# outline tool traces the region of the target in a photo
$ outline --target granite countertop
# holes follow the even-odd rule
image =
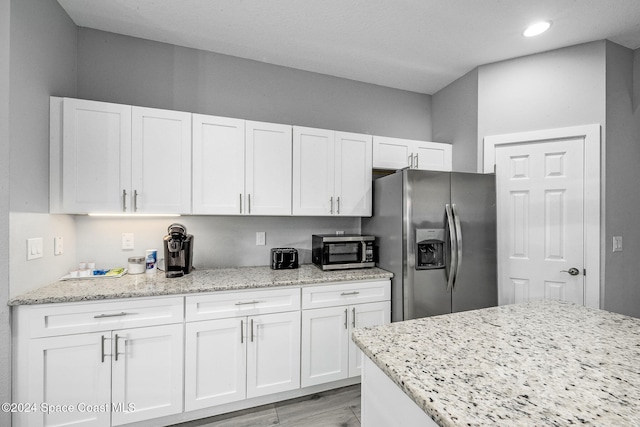
[[[640,426],[640,319],[620,315],[567,303],[548,301],[539,301],[525,304],[503,306],[408,321],[353,331],[354,340],[370,359],[379,367],[420,407],[438,424],[444,426],[554,426],[580,424],[607,426]]]
[[[378,268],[324,271],[311,264],[306,264],[297,269],[283,270],[273,270],[268,266],[225,268],[201,270],[194,270],[189,274],[179,278],[168,278],[161,272],[151,275],[145,273],[136,275],[125,275],[119,278],[82,278],[59,281],[12,298],[7,304],[14,306],[53,303],[59,303],[83,301],[184,294],[249,289],[329,283],[334,282],[385,279],[391,278],[394,274]]]

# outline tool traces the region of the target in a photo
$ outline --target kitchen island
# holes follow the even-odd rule
[[[363,373],[363,427],[385,425],[384,414],[407,415],[404,425],[397,420],[394,425],[490,426],[552,426],[569,425],[640,426],[640,319],[556,301],[538,301],[525,304],[503,306],[408,321],[354,331],[353,338],[367,358]],[[391,403],[398,394],[401,404],[410,403],[405,410]],[[373,399],[378,407],[371,407],[368,393],[379,393]],[[421,424],[412,424],[412,418]]]

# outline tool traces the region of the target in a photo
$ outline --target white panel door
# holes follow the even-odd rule
[[[300,388],[300,311],[254,316],[248,318],[249,323],[247,353],[247,397],[250,398]]]
[[[191,113],[138,107],[132,107],[132,208],[134,212],[147,213],[191,213]]]
[[[28,401],[37,405],[37,410],[26,414],[29,426],[77,426],[106,427],[110,425],[111,377],[111,357],[102,358],[102,341],[104,334],[92,333],[30,340],[29,346]],[[74,408],[74,412],[53,411],[49,414],[41,410],[40,404],[52,405],[69,405]],[[79,403],[94,406],[106,406],[106,411],[80,411]],[[110,340],[106,340],[106,351],[108,354]]]
[[[386,324],[390,323],[390,316],[391,310],[390,301],[381,302],[356,305],[349,308],[350,322],[350,327],[348,343],[349,345],[349,370],[348,368],[349,377],[360,376],[362,368],[362,352],[358,347],[351,339],[351,332],[356,328],[362,328]]]
[[[242,199],[244,195],[245,167],[245,120],[193,114],[193,214],[220,214],[229,215],[242,213]]]
[[[539,299],[555,299],[584,304],[584,214],[583,209],[584,181],[584,145],[582,137],[546,142],[496,146],[497,210],[498,214],[499,304],[519,303]],[[573,267],[575,275],[569,273]]]
[[[335,132],[330,130],[293,127],[293,206],[292,210],[294,215],[305,215],[324,216],[333,214],[334,201],[334,138]]]
[[[241,400],[246,397],[246,317],[187,323],[186,328],[185,347],[185,411],[200,409]]]
[[[307,310],[302,310],[302,340],[301,383],[302,387],[306,387],[347,378],[348,372],[349,348],[348,344],[349,338],[349,309],[345,306]]]
[[[336,160],[335,165],[335,182],[336,214],[344,216],[371,216],[372,212],[372,139],[370,135],[336,132],[335,143]]]
[[[421,141],[416,143],[414,150],[414,165],[415,169],[442,171],[452,171],[452,145],[443,143]]]
[[[396,138],[373,136],[373,167],[383,169],[401,169],[410,166],[409,159],[412,154],[413,148],[413,141]]]
[[[288,125],[247,121],[245,131],[246,161],[246,177],[245,186],[246,192],[244,213],[255,215],[290,215],[292,206],[292,127]]]
[[[113,348],[112,367],[112,402],[116,407],[120,404],[123,410],[115,410],[112,414],[112,425],[120,425],[180,413],[183,409],[183,324],[175,324],[116,331],[112,333]],[[126,411],[130,404],[134,410]]]
[[[131,185],[131,106],[76,99],[64,98],[63,106],[62,163],[60,167],[62,175],[62,211],[69,213],[111,212],[122,212],[124,207],[123,191],[128,192]]]

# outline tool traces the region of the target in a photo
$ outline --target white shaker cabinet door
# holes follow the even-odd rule
[[[334,138],[335,132],[330,130],[294,127],[293,132],[293,215],[302,215],[325,216],[334,214],[335,201],[334,196],[334,189],[335,149]]]
[[[382,302],[363,304],[350,307],[349,355],[349,377],[360,376],[362,368],[362,352],[350,337],[353,329],[381,325],[390,323],[390,300]]]
[[[371,216],[372,212],[372,139],[370,135],[336,132],[335,143],[335,182],[336,214],[343,216]]]
[[[112,406],[119,409],[112,411],[112,425],[119,425],[181,413],[183,408],[183,324],[175,324],[143,328],[127,329],[112,332],[112,376]]]
[[[348,374],[349,346],[348,347],[349,333],[348,320],[349,312],[347,306],[340,306],[302,311],[301,383],[302,387],[306,387],[347,378]]]
[[[110,406],[111,358],[103,355],[109,352],[110,341],[104,333],[92,333],[35,339],[29,342],[28,402],[37,405],[37,410],[19,414],[15,425],[27,425],[35,427],[56,426],[109,427],[110,423]],[[52,411],[48,414],[43,405],[65,405],[72,407],[74,411]],[[107,405],[103,411],[93,410],[83,411],[83,408],[103,407]],[[107,348],[103,350],[103,338]],[[79,407],[80,403],[87,406]],[[22,421],[26,417],[28,422]]]
[[[225,215],[242,214],[243,205],[245,174],[245,120],[193,114],[193,214],[221,214]]]
[[[440,171],[452,171],[452,144],[421,141],[416,143],[414,150],[414,166],[416,169]]]
[[[191,213],[191,113],[138,107],[132,107],[132,211],[140,213]]]
[[[131,106],[68,98],[51,98],[51,132],[50,136],[51,176],[51,213],[123,212],[127,202],[126,198],[131,184]]]
[[[401,169],[410,166],[410,158],[413,153],[413,141],[397,138],[373,136],[373,167],[381,169]]]
[[[248,317],[247,372],[247,398],[261,396],[300,388],[300,311],[289,312],[254,316]]]
[[[190,411],[241,400],[246,397],[246,317],[241,317],[207,321],[186,323],[185,374],[185,411]]]
[[[258,215],[291,215],[292,165],[292,127],[288,125],[247,121],[245,129],[245,142],[246,156],[245,185],[246,193],[243,210],[245,214]]]

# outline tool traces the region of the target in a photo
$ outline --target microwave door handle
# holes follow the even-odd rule
[[[452,289],[455,277],[455,273],[457,264],[457,253],[456,236],[455,227],[452,210],[450,205],[446,203],[445,208],[448,223],[449,233],[450,261],[450,263],[447,280],[447,293]]]
[[[364,241],[361,242],[362,247],[362,251],[361,262],[364,263],[366,262],[366,253],[367,243]]]

